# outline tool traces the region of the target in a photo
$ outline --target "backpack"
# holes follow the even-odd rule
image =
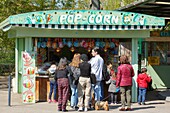
[[[111,78],[110,77],[108,70],[107,72],[107,67],[104,63],[102,73],[102,80],[107,81]]]

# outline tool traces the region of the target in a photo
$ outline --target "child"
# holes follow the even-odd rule
[[[139,105],[141,105],[141,101],[143,105],[145,105],[145,101],[146,93],[148,85],[148,84],[151,80],[151,77],[147,75],[149,74],[145,73],[147,72],[147,69],[146,68],[142,68],[141,72],[143,72],[139,74],[137,78],[137,81],[139,89],[138,102]],[[142,101],[141,99],[142,97]]]
[[[50,77],[49,75],[50,86],[50,90],[49,94],[48,101],[50,104],[52,102],[51,97],[54,90],[54,94],[53,101],[55,104],[57,101],[57,95],[56,97],[57,91],[57,82],[54,78],[56,69],[56,65],[55,62],[52,62],[52,64],[48,70],[49,72]]]
[[[109,94],[110,92],[111,100],[111,105],[116,104],[117,104],[117,93],[118,93],[116,89],[116,77],[115,73],[113,69],[110,70],[111,77],[110,75],[110,80],[105,83],[109,84],[110,83],[108,90]]]

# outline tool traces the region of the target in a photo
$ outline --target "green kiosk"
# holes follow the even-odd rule
[[[119,56],[125,54],[130,57],[130,63],[132,64],[135,71],[135,76],[133,82],[132,97],[132,101],[135,102],[137,101],[137,86],[136,81],[138,69],[138,38],[150,38],[150,29],[158,29],[162,28],[165,24],[165,19],[147,15],[129,12],[124,12],[108,10],[51,10],[49,11],[42,11],[25,13],[16,15],[12,15],[2,22],[0,24],[0,28],[4,31],[8,31],[8,38],[15,38],[15,71],[14,88],[14,92],[23,94],[23,102],[28,103],[32,102],[33,103],[35,102],[37,94],[36,88],[37,83],[36,82],[37,78],[40,79],[49,78],[41,74],[37,75],[40,70],[46,66],[48,66],[48,62],[55,60],[60,57],[65,56],[70,60],[71,60],[73,53],[77,52],[89,54],[91,49],[95,46],[99,46],[103,51],[103,56],[105,61],[110,60],[112,61],[114,66],[115,72],[118,65]]]

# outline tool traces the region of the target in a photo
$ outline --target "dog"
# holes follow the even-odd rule
[[[109,111],[109,108],[108,101],[95,101],[95,98],[94,93],[92,94],[91,103],[92,107],[96,110],[105,109],[103,110]]]
[[[105,109],[103,110],[108,111],[109,111],[109,108],[108,101],[97,101],[95,104],[95,110]]]

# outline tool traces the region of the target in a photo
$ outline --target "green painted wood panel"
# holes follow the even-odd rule
[[[109,10],[50,10],[48,11],[42,11],[26,13],[15,15],[9,17],[9,23],[12,24],[59,24],[64,25],[62,24],[71,25],[157,25],[164,26],[165,24],[164,18],[161,18],[143,14],[134,13],[130,12],[126,12]]]
[[[25,47],[25,39],[23,38],[19,38],[18,41],[18,47],[17,45],[18,49],[17,47],[18,51],[18,73],[19,71],[18,78],[18,92],[21,93],[22,91],[22,86],[21,88],[22,84],[21,86],[22,80],[22,75],[21,77],[22,69],[22,65],[21,56],[21,52],[24,51]]]
[[[19,38],[26,37],[52,37],[71,38],[139,38],[139,35],[142,38],[146,38],[150,37],[150,31],[148,30],[126,30],[118,31],[114,30],[106,31],[100,31],[94,30],[96,31],[88,30],[90,31],[74,30],[63,30],[47,29],[37,29],[21,28],[17,28],[15,32],[17,33],[12,33],[15,35],[10,35],[10,38],[15,38],[15,37]]]

